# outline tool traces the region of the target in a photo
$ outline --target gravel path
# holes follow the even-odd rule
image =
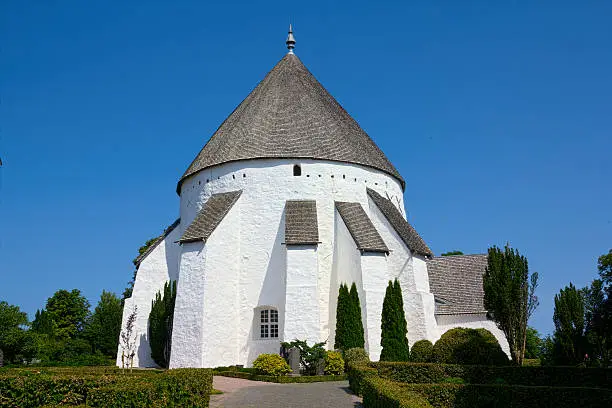
[[[361,407],[360,399],[352,394],[348,388],[348,381],[328,382],[304,384],[278,384],[215,376],[213,383],[214,388],[225,393],[221,395],[212,395],[210,407],[215,408],[253,407],[262,408],[301,408],[324,407],[352,408]]]

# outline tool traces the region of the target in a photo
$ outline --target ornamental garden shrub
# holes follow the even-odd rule
[[[403,300],[399,282],[396,278],[394,282],[389,281],[384,300],[381,319],[381,341],[382,349],[380,357],[380,361],[409,361],[409,346],[407,338],[407,324],[403,307]]]
[[[369,363],[370,361],[369,357],[366,351],[362,348],[352,348],[344,351],[344,355],[345,365],[348,367],[349,364],[356,364],[356,365]]]
[[[336,328],[334,348],[344,350],[351,348],[359,347],[363,348],[365,343],[363,323],[362,320],[360,302],[356,285],[353,283],[349,291],[348,286],[344,283],[340,285],[337,301],[336,314]]]
[[[303,369],[303,373],[307,375],[318,375],[323,374],[324,368],[324,362],[326,354],[326,350],[324,348],[325,342],[316,343],[310,347],[305,340],[297,340],[297,339],[291,342],[282,342],[281,346],[288,350],[294,347],[298,348],[300,351],[300,362]]]
[[[410,361],[413,362],[423,363],[430,362],[432,357],[433,349],[433,344],[428,340],[418,340],[412,347],[410,354]]]
[[[258,374],[266,375],[277,376],[285,375],[291,373],[291,367],[287,363],[280,355],[276,354],[262,354],[257,357],[253,363],[253,368],[255,368]]]
[[[437,363],[458,364],[487,365],[504,365],[508,364],[508,359],[506,355],[502,350],[496,338],[488,330],[484,329],[454,328],[443,334],[433,347],[432,361]]]
[[[344,371],[345,363],[340,352],[331,351],[327,351],[325,358],[325,366],[324,371],[326,375],[341,375]]]

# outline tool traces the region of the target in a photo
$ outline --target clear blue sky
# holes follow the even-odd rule
[[[179,177],[219,124],[283,55],[288,19],[294,22],[298,56],[372,137],[401,172],[407,183],[405,199],[409,218],[436,254],[457,248],[467,253],[483,253],[491,245],[509,242],[528,257],[531,269],[541,273],[540,308],[531,323],[542,332],[552,332],[553,294],[571,281],[582,287],[596,276],[596,257],[612,248],[612,1],[415,1],[407,2],[333,1],[231,2],[29,1],[6,0],[0,3],[0,156],[5,164],[0,169],[0,299],[19,305],[32,316],[58,288],[80,288],[94,305],[103,288],[120,294],[131,277],[137,248],[177,218],[178,200],[175,190]]]

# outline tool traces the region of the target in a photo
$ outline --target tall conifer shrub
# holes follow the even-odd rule
[[[149,316],[149,339],[151,350],[151,356],[158,365],[163,368],[168,368],[171,350],[171,343],[174,311],[176,296],[176,281],[165,283],[163,291],[163,297],[161,292],[157,293],[155,298],[152,302],[152,307]]]
[[[403,305],[400,283],[397,279],[393,282],[389,281],[384,300],[381,321],[381,340],[382,350],[380,358],[381,361],[409,361],[409,347],[407,337],[407,325]]]
[[[336,330],[334,348],[339,349],[346,350],[349,339],[350,326],[349,326],[351,303],[349,291],[346,284],[341,284],[339,290],[336,313]]]
[[[365,343],[364,336],[364,329],[361,314],[361,309],[360,302],[355,282],[353,283],[349,292],[350,296],[352,310],[351,313],[351,321],[350,323],[352,328],[351,333],[351,340],[346,349],[355,348],[363,348]]]

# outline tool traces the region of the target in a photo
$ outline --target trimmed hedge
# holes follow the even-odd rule
[[[582,407],[591,408],[607,406],[612,406],[612,391],[603,389],[581,387],[542,387],[507,385],[473,385],[451,384],[405,384],[374,377],[364,379],[363,388],[364,408],[421,408],[432,407],[436,408],[525,407],[539,408],[544,407],[567,408]]]
[[[401,384],[382,379],[378,377],[369,377],[363,383],[363,406],[366,408],[431,408],[432,406],[423,396],[415,392],[407,390],[401,386]]]
[[[450,378],[462,378],[467,384],[501,384],[539,386],[588,387],[612,389],[612,369],[598,368],[528,366],[524,367],[512,366],[478,366],[424,363],[395,363],[382,362],[378,363],[370,363],[369,367],[375,369],[380,377],[399,382],[410,383],[438,383]]]
[[[212,389],[212,369],[179,369],[162,372],[158,370],[136,370],[131,373],[121,374],[121,370],[103,369],[54,369],[39,371],[23,369],[0,371],[0,407],[17,407],[22,408],[59,405],[70,406],[84,405],[97,407],[173,407],[177,406],[208,407],[210,393]]]
[[[237,371],[225,371],[221,372],[215,372],[216,375],[234,378],[239,378],[257,381],[280,383],[311,383],[318,382],[339,381],[343,381],[347,379],[346,375],[299,376],[269,376]]]
[[[418,340],[413,346],[410,353],[410,361],[413,362],[426,363],[431,361],[433,352],[433,344],[428,340]]]
[[[436,363],[459,364],[490,365],[506,365],[509,363],[506,355],[502,350],[497,340],[493,334],[485,329],[456,328],[445,332],[433,347],[431,361]]]

